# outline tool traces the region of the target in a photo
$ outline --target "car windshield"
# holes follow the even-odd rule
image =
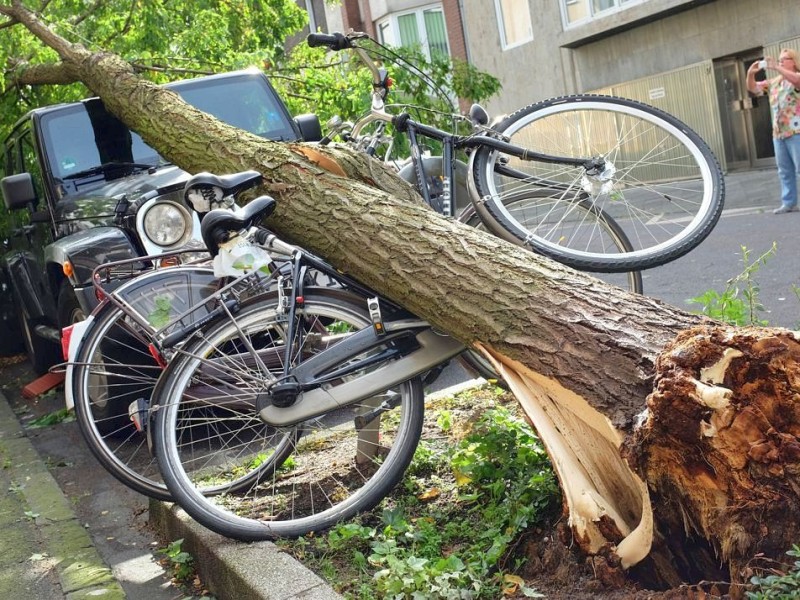
[[[60,181],[78,182],[85,177],[112,179],[130,173],[124,169],[108,169],[109,165],[116,163],[140,166],[165,164],[158,153],[107,111],[99,99],[91,99],[81,103],[44,114],[41,121],[46,156],[53,176]],[[239,77],[185,81],[171,87],[190,104],[232,125],[266,138],[278,140],[295,139],[296,135],[282,105],[262,76],[244,75]]]

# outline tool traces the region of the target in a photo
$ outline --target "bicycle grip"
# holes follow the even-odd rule
[[[351,46],[350,40],[342,34],[337,32],[332,34],[318,33],[312,33],[307,36],[307,44],[311,47],[328,46],[331,50],[338,51],[352,47]]]

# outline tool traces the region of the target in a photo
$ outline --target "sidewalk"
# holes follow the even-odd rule
[[[0,547],[4,548],[0,556],[0,598],[25,598],[44,600],[67,598],[71,600],[100,597],[110,600],[126,598],[125,593],[97,552],[90,537],[75,515],[69,502],[26,436],[5,397],[0,393],[0,484],[4,493],[0,497]]]
[[[0,592],[0,598],[28,598],[32,600],[80,600],[94,598],[117,600],[129,597],[99,553],[97,546],[77,516],[71,504],[39,455],[10,407],[8,399],[0,392],[0,483],[4,492],[0,500]],[[174,505],[150,501],[150,522],[169,540],[184,538],[183,548],[195,558],[195,566],[203,582],[218,600],[336,600],[342,598],[319,577],[270,542],[248,544],[233,541],[212,533],[193,521]]]
[[[725,201],[724,210],[763,207],[770,212],[781,205],[780,198],[780,185],[776,168],[767,168],[758,170],[740,171],[725,175]]]

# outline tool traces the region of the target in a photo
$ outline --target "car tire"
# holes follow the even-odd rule
[[[67,280],[62,282],[59,292],[57,308],[59,328],[63,328],[86,319],[86,315],[78,300],[73,288]]]
[[[44,375],[49,371],[50,367],[61,361],[61,349],[59,345],[37,335],[34,330],[35,325],[31,323],[22,310],[17,311],[19,319],[20,328],[25,349],[34,372],[38,375]]]

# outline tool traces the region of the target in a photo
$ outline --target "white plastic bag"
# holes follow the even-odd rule
[[[256,271],[263,271],[266,275],[270,273],[269,265],[271,261],[269,254],[263,249],[254,245],[239,235],[226,242],[220,244],[218,254],[214,258],[213,262],[214,276],[219,277],[229,276],[238,277]]]

